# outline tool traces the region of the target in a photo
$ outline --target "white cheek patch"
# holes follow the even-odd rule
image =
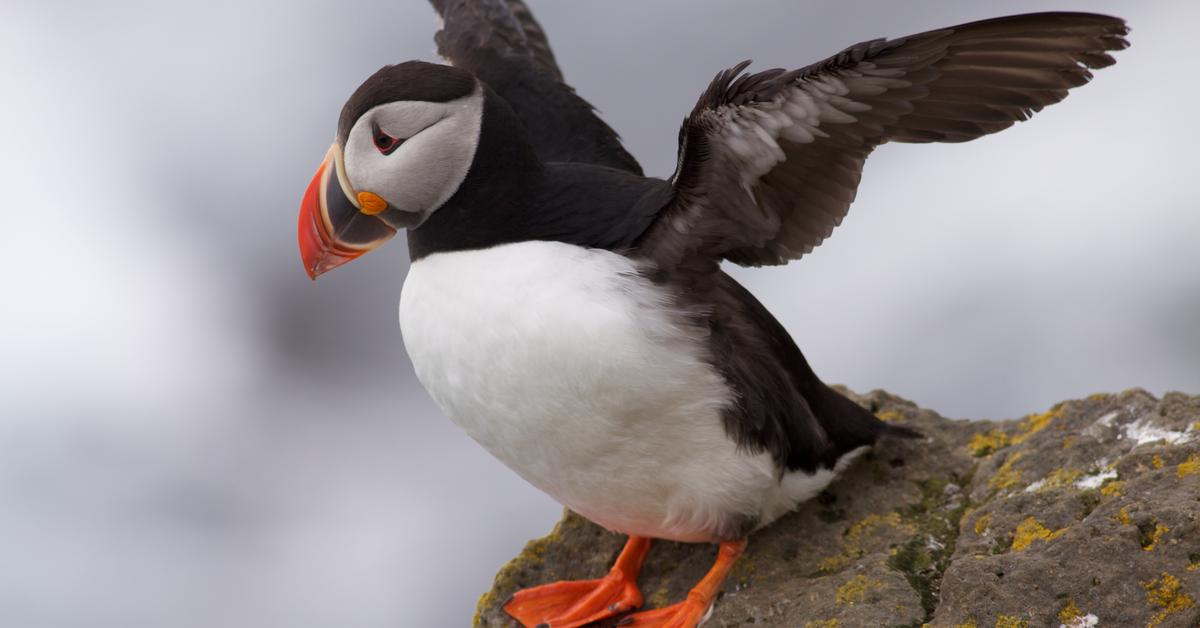
[[[425,218],[448,200],[465,179],[478,145],[483,113],[483,93],[479,87],[471,95],[445,103],[414,101],[387,103],[371,109],[356,121],[349,134],[345,151],[346,174],[356,192],[368,191],[383,197],[392,207],[401,211],[421,214]],[[391,155],[383,155],[374,145],[372,125],[377,125],[386,133],[406,140]]]

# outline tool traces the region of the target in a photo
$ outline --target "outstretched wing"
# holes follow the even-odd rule
[[[594,108],[565,84],[544,32],[522,0],[430,0],[444,22],[435,38],[439,53],[454,65],[472,72],[508,102],[529,131],[529,139],[540,158],[544,161],[591,163],[642,174],[639,164],[622,146],[618,135],[595,114]]]
[[[1090,70],[1115,63],[1107,52],[1125,48],[1128,29],[1120,18],[1078,13],[1042,13],[991,19],[892,40],[880,39],[857,44],[820,63],[792,71],[777,69],[742,75],[748,61],[718,74],[682,126],[673,198],[639,241],[640,251],[666,269],[697,266],[712,270],[721,258],[746,266],[781,264],[810,252],[841,222],[855,196],[865,158],[883,142],[960,142],[997,132],[1066,97],[1068,90],[1091,80]]]

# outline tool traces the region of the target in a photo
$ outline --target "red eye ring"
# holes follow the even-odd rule
[[[383,131],[378,125],[373,124],[372,129],[373,141],[376,148],[384,155],[389,155],[397,149],[403,142],[403,140],[392,136]]]

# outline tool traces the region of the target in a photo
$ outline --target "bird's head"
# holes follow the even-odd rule
[[[304,194],[299,217],[299,245],[305,268],[312,278],[352,260],[384,243],[400,229],[417,227],[450,198],[466,178],[478,146],[483,113],[484,89],[469,72],[448,66],[412,61],[382,68],[363,83],[346,102],[340,116],[336,138]]]

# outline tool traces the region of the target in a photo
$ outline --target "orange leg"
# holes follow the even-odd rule
[[[527,628],[576,628],[639,607],[644,600],[635,582],[650,547],[651,539],[631,535],[609,573],[602,578],[594,580],[557,582],[519,591],[505,604],[504,610]]]
[[[703,579],[690,591],[685,601],[663,608],[637,613],[622,620],[617,626],[635,628],[695,628],[705,616],[712,605],[724,581],[732,567],[743,553],[747,543],[745,539],[720,543],[717,558],[713,566]]]

